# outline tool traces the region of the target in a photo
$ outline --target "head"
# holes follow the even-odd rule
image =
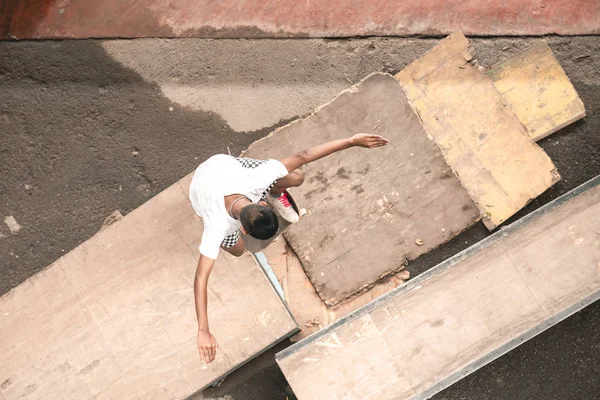
[[[256,239],[265,240],[274,236],[277,232],[279,226],[277,216],[273,210],[273,209],[263,204],[249,204],[243,207],[240,214],[240,221],[245,232]]]

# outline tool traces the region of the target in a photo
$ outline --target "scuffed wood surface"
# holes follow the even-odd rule
[[[408,103],[404,92],[392,75],[374,74],[316,111],[312,116],[291,123],[252,145],[244,156],[279,159],[326,141],[348,137],[357,133],[376,133],[392,140],[388,146],[371,150],[355,148],[340,152],[305,166],[306,180],[302,186],[290,190],[302,208],[309,210],[300,222],[289,227],[284,235],[299,258],[319,295],[328,306],[335,305],[371,285],[380,278],[401,269],[406,260],[413,260],[454,237],[479,219],[477,208],[444,159],[438,146],[425,133],[419,119]]]
[[[287,380],[300,400],[359,399],[407,399],[426,390],[521,335],[586,298],[600,293],[600,186],[596,186],[505,234],[499,232],[495,241],[463,257],[449,267],[439,268],[424,280],[404,291],[398,290],[390,297],[379,301],[324,335],[304,340],[290,353],[278,357],[278,362]]]
[[[393,275],[381,282],[376,283],[372,288],[333,307],[327,307],[318,295],[296,255],[286,244],[284,240],[277,240],[264,251],[270,265],[284,290],[285,300],[292,314],[298,323],[301,331],[290,338],[292,342],[296,342],[320,330],[363,306],[378,297],[392,290],[408,280],[410,276],[409,272],[405,270]]]
[[[484,224],[491,230],[504,222],[529,202],[557,182],[560,177],[553,163],[541,148],[530,139],[523,125],[506,104],[489,77],[470,64],[469,41],[460,33],[455,33],[443,40],[429,52],[398,73],[396,77],[404,88],[413,107],[419,115],[428,134],[432,136],[442,150],[445,158],[480,209]]]
[[[517,54],[493,66],[487,73],[491,78],[495,86],[511,109],[515,113],[526,128],[529,135],[534,141],[538,141],[585,116],[585,108],[575,89],[546,42],[542,41]]]
[[[200,360],[196,343],[197,326],[193,297],[193,283],[202,228],[189,203],[187,193],[190,177],[186,177],[122,219],[109,226],[41,272],[0,298],[0,382],[4,382],[0,391],[4,399],[171,399],[189,396],[295,330],[296,326],[280,299],[249,254],[237,259],[222,253],[215,265],[209,284],[209,319],[212,332],[220,344],[216,360],[208,367]]]

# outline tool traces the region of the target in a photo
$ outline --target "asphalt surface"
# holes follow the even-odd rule
[[[339,91],[375,71],[396,72],[436,43],[436,39],[371,38],[351,40],[177,40],[0,42],[0,295],[5,293],[94,234],[112,211],[119,210],[125,215],[185,175],[210,155],[230,151],[235,155],[275,127],[306,113],[335,96]],[[600,399],[599,346],[600,304],[596,303],[437,395],[438,399]],[[562,180],[531,203],[512,220],[519,218],[600,173],[600,36],[564,38],[550,36],[549,43],[584,102],[588,117],[539,142],[558,167]],[[204,393],[207,398],[254,399],[293,398],[270,352],[229,377],[218,389]],[[478,224],[448,244],[409,265],[414,276],[489,235],[484,227]],[[486,66],[496,62],[540,40],[533,38],[474,39],[477,58]]]

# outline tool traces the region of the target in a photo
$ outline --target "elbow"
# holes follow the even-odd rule
[[[304,150],[298,153],[297,152],[297,157],[298,157],[301,164],[306,164],[310,162],[310,158],[308,150]]]

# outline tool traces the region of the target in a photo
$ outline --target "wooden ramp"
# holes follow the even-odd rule
[[[209,285],[209,318],[211,329],[220,345],[215,362],[207,367],[200,359],[196,344],[197,325],[193,299],[193,282],[203,227],[189,204],[187,193],[190,177],[188,176],[149,201],[123,219],[108,227],[0,299],[0,399],[182,399],[202,389],[268,348],[297,331],[296,323],[250,254],[237,259],[222,253],[214,266]]]
[[[307,117],[292,122],[253,144],[244,155],[254,158],[282,158],[311,146],[363,132],[376,133],[390,139],[390,144],[377,150],[350,149],[303,166],[307,179],[302,186],[290,190],[301,207],[305,207],[308,212],[299,223],[289,227],[283,234],[298,257],[320,296],[327,305],[335,305],[366,288],[382,277],[402,269],[407,260],[411,261],[452,239],[479,220],[479,211],[468,193],[443,157],[440,149],[428,136],[398,82],[391,75],[374,73]]]
[[[277,361],[299,400],[336,399],[425,399],[474,371],[596,300],[600,297],[600,175],[590,181],[378,299],[278,354]]]

